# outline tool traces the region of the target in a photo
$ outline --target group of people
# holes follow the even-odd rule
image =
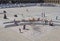
[[[35,21],[41,21],[43,24],[53,26],[52,18],[51,20],[43,19],[37,18],[37,20],[34,18],[28,20],[32,22]]]
[[[19,26],[19,25],[15,19],[14,20],[14,24],[17,26]],[[26,30],[26,25],[23,25],[23,30]],[[20,33],[22,33],[21,29],[19,28]]]
[[[45,25],[53,26],[53,24],[52,20],[48,21],[49,20],[44,20],[44,22]],[[23,30],[26,30],[26,25],[23,25]],[[40,18],[38,18],[37,21],[43,21],[43,20],[40,20]],[[35,21],[34,17],[33,20],[30,21]],[[19,28],[20,33],[21,31],[21,29]]]
[[[51,19],[49,22],[49,20],[42,18],[44,19],[37,18],[37,20],[34,18],[27,20],[31,22],[38,21],[40,21],[44,23],[42,24],[53,26],[53,23]],[[16,20],[14,18],[14,23],[17,27],[18,25],[18,24]],[[26,28],[26,25],[23,25],[23,30],[27,29]],[[7,17],[5,13],[4,15],[4,19],[7,19]],[[45,17],[45,14],[41,14],[44,16],[41,17]],[[17,15],[14,15],[14,17],[17,17]],[[19,28],[20,33],[21,31],[21,29]],[[6,11],[3,12],[6,13]],[[27,9],[27,11],[28,11],[28,10]],[[57,17],[56,18],[57,20]]]
[[[42,24],[53,26],[52,18],[51,20],[43,19],[37,18],[37,20],[34,18],[27,20],[24,21],[34,22],[35,21],[40,21],[44,23]],[[18,27],[18,24],[14,18],[14,25],[15,23]]]

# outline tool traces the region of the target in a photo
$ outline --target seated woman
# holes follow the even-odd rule
[[[53,26],[53,23],[49,23],[50,26]]]
[[[51,26],[53,26],[53,23],[51,19],[49,22],[50,27]]]

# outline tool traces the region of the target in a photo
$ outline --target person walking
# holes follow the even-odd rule
[[[14,24],[18,26],[18,24],[16,20],[14,18]]]
[[[26,25],[23,25],[23,30],[27,29],[26,28]]]

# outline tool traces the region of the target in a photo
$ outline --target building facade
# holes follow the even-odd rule
[[[56,3],[60,4],[60,0],[44,0],[45,3]]]

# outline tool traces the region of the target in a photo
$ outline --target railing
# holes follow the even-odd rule
[[[25,7],[36,6],[43,6],[54,7],[60,7],[60,5],[58,4],[46,3],[27,3],[23,4],[25,3],[22,3],[18,4],[0,4],[0,8],[10,8],[21,7]]]

